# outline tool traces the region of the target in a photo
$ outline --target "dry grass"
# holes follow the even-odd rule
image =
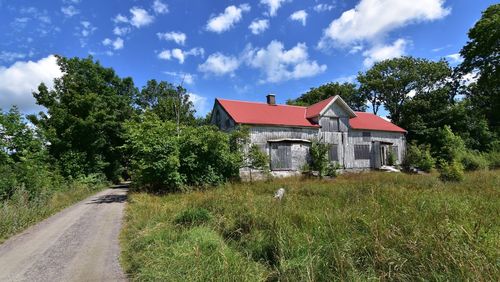
[[[462,183],[443,183],[434,175],[414,175],[379,173],[344,175],[332,181],[287,179],[249,184],[233,184],[202,192],[156,196],[143,193],[132,194],[127,209],[125,227],[122,234],[122,262],[133,280],[190,281],[250,281],[267,280],[300,281],[363,280],[373,279],[392,280],[500,280],[500,171],[482,171],[468,174]],[[272,200],[273,192],[282,186],[288,191],[283,202]]]

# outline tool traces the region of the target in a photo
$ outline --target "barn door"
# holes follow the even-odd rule
[[[271,148],[271,170],[290,170],[292,167],[292,162],[291,143],[283,142],[275,142],[277,143],[272,143]]]

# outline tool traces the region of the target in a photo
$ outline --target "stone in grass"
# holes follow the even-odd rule
[[[285,189],[283,188],[279,188],[275,193],[274,198],[278,200],[282,200],[285,194]]]

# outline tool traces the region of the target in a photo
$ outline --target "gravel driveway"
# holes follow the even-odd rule
[[[66,209],[13,237],[0,246],[0,281],[125,281],[126,277],[119,264],[119,235],[127,193],[127,187],[109,188]]]

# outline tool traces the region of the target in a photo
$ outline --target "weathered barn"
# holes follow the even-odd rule
[[[216,99],[212,113],[212,123],[218,126],[221,130],[229,131],[240,125],[247,125],[250,129],[250,142],[257,145],[270,156],[270,170],[276,175],[300,171],[309,160],[309,149],[312,141],[317,140],[331,145],[328,158],[332,162],[336,162],[345,169],[376,169],[386,164],[388,155],[390,151],[394,153],[397,162],[401,161],[406,148],[405,137],[405,130],[371,113],[353,111],[340,96],[334,96],[308,107],[285,105],[276,105],[274,95],[267,95],[267,103],[262,103]]]

